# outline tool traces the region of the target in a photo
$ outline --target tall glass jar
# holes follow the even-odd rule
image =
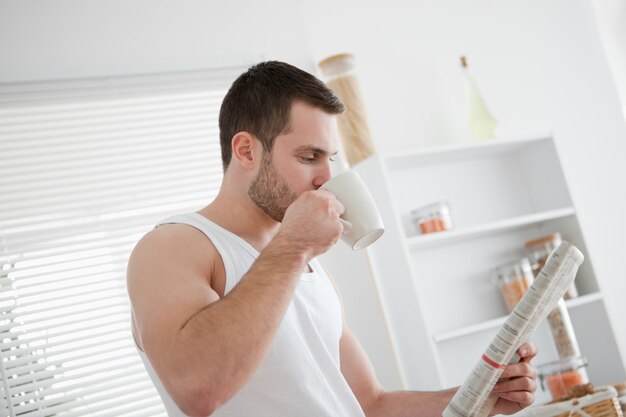
[[[352,166],[374,154],[375,150],[368,123],[365,108],[355,70],[356,63],[353,55],[348,52],[327,57],[318,64],[325,82],[342,101],[346,109],[337,119],[341,147],[349,165]]]
[[[552,334],[559,357],[567,357],[580,355],[580,351],[569,314],[564,300],[561,298],[555,309],[550,312],[547,318],[550,330]]]

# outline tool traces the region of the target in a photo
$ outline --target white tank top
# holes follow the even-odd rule
[[[363,412],[340,370],[339,343],[342,330],[342,317],[341,306],[334,287],[316,260],[310,263],[313,273],[303,273],[267,356],[248,382],[227,402],[212,415],[218,417],[292,417],[300,415],[315,417],[365,417]],[[249,269],[260,253],[243,239],[221,227],[197,213],[188,213],[167,218],[158,224],[179,223],[190,225],[203,232],[211,241],[221,255],[226,273],[225,295],[231,291]],[[178,408],[161,383],[144,352],[138,350],[148,373],[163,401],[169,417],[185,417],[184,413]]]

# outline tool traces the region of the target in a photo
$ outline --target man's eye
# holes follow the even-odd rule
[[[303,161],[305,163],[311,163],[315,161],[315,157],[306,157],[302,156],[304,157],[300,157],[301,161]]]
[[[336,161],[336,157],[335,156],[331,156],[330,158],[329,156],[329,160],[332,162],[335,162]]]

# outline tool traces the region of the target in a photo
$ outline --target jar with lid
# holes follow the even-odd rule
[[[572,356],[559,359],[556,361],[537,366],[541,387],[544,391],[549,390],[552,400],[558,400],[566,396],[568,389],[575,386],[589,383],[586,369],[588,362],[584,356]]]
[[[543,236],[525,243],[525,248],[532,265],[533,275],[536,277],[542,269],[553,250],[560,245],[562,241],[561,234],[557,232],[549,235]],[[569,289],[565,292],[564,297],[566,299],[577,297],[578,295],[576,288],[573,283]]]
[[[453,228],[449,205],[445,202],[442,201],[412,210],[411,213],[411,219],[414,226],[420,234],[425,234],[449,230]]]
[[[494,271],[494,280],[499,285],[508,310],[510,313],[523,296],[526,291],[531,285],[534,278],[529,260],[525,257],[520,260],[498,266]]]
[[[569,313],[565,301],[561,298],[556,307],[548,314],[547,319],[552,336],[554,340],[556,349],[560,357],[567,357],[580,355],[580,349],[574,331]]]
[[[352,166],[362,161],[375,153],[375,149],[370,130],[363,100],[356,73],[356,63],[355,56],[349,53],[342,53],[325,58],[318,64],[325,82],[341,100],[347,110],[337,118],[337,123],[341,148],[340,155],[345,154],[348,165]]]

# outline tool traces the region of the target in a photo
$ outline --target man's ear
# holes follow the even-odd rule
[[[260,159],[262,145],[254,136],[247,132],[243,131],[235,134],[231,142],[232,158],[236,160],[238,164],[247,169],[253,169]]]

